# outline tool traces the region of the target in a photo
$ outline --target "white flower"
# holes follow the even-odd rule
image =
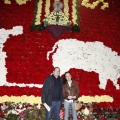
[[[8,106],[4,105],[6,104],[4,102],[2,107],[1,105],[1,109],[2,111],[6,109]]]
[[[20,103],[19,108],[22,108],[22,103]]]
[[[89,111],[87,107],[86,107],[83,112],[85,115],[89,115]]]
[[[10,109],[7,114],[10,114],[12,111]]]
[[[11,112],[14,114],[20,114],[18,113],[13,109]]]
[[[40,109],[41,107],[39,103],[36,107],[38,108],[36,109]]]

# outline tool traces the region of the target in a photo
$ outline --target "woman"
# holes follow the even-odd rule
[[[68,120],[69,116],[70,107],[71,107],[72,117],[73,115],[73,120],[77,120],[77,114],[75,109],[74,108],[74,103],[73,105],[74,100],[78,98],[79,96],[80,91],[79,90],[78,84],[73,80],[71,75],[70,72],[66,72],[65,75],[65,77],[63,83],[63,91],[64,105],[65,111],[64,120]]]

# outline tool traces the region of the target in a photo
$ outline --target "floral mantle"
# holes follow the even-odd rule
[[[71,21],[67,18],[63,12],[51,12],[51,14],[50,14],[43,20],[46,26],[47,25],[56,25],[56,23],[57,15],[59,17],[58,24],[59,25],[66,26],[70,26],[71,25]]]
[[[43,30],[45,26],[44,27],[43,22],[45,22],[49,24],[54,24],[56,19],[55,20],[56,16],[55,14],[58,14],[55,12],[51,12],[53,11],[53,7],[52,6],[55,1],[53,0],[46,0],[48,1],[41,0],[37,0],[35,8],[35,15],[32,27],[31,26],[31,30],[36,30],[34,29]],[[72,28],[73,26],[72,31],[74,31],[79,32],[80,30],[80,25],[79,20],[80,22],[79,8],[80,4],[79,0],[63,0],[64,7],[63,12],[61,12],[59,13],[60,17],[60,24],[58,25],[71,25],[71,21],[72,23]]]

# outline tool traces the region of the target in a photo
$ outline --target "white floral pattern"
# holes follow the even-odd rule
[[[13,34],[11,35],[16,36],[20,34],[23,34],[23,27],[21,26],[17,26],[13,27],[13,28],[9,30],[5,30],[4,28],[0,29],[0,72],[1,70],[0,75],[0,86],[4,86],[2,85],[8,86],[12,86],[27,87],[25,86],[33,87],[42,88],[43,85],[39,84],[26,84],[22,83],[20,84],[14,83],[10,83],[6,81],[7,68],[5,67],[5,63],[6,65],[5,59],[7,56],[6,57],[6,52],[4,52],[2,51],[4,46],[3,45],[7,40],[8,39],[10,34]]]
[[[16,36],[23,33],[23,27],[21,26],[18,26],[14,27],[12,29],[8,30],[2,29],[4,28],[0,29],[0,72],[1,70],[0,75],[0,86],[5,84],[6,83],[6,79],[7,69],[5,66],[6,62],[5,64],[5,59],[7,56],[6,57],[6,52],[3,52],[2,50],[4,46],[3,45],[9,37],[10,33],[11,34],[14,36]]]
[[[49,61],[49,54],[53,52],[54,52],[55,48],[58,46],[56,53],[54,53],[52,57],[53,64],[54,68],[55,66],[59,66],[61,70],[61,74],[63,74],[71,68],[82,69],[85,71],[91,72],[93,71],[99,74],[100,85],[98,86],[102,89],[105,89],[107,82],[108,79],[110,79],[116,87],[116,89],[119,89],[119,84],[117,84],[118,78],[120,78],[120,56],[118,56],[118,53],[114,51],[112,51],[112,49],[107,47],[101,42],[96,41],[94,42],[87,42],[79,41],[76,39],[62,39],[64,40],[60,40],[53,46],[53,50],[48,52],[47,54],[47,58]]]

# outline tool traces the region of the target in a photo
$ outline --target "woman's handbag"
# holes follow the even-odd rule
[[[74,108],[75,110],[79,110],[82,106],[82,105],[78,100],[74,100]]]

